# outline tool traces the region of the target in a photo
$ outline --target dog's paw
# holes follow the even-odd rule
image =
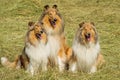
[[[95,73],[97,70],[98,69],[94,66],[93,66],[90,71],[90,75],[91,73]]]
[[[1,64],[4,65],[8,60],[6,57],[1,57]]]

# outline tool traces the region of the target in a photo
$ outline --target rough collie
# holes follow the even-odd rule
[[[64,32],[64,22],[58,10],[57,5],[53,5],[51,8],[49,5],[45,5],[44,8],[44,10],[42,16],[40,18],[39,22],[42,22],[43,24],[43,26],[46,31],[48,35],[48,43],[50,46],[50,51],[49,60],[51,65],[54,66],[59,65],[59,67],[60,71],[64,70],[65,66],[65,64],[63,64],[67,61],[66,60],[63,55],[66,55],[66,49],[69,53],[70,48],[69,50],[69,47],[66,46],[66,44]]]
[[[100,54],[100,47],[98,39],[98,35],[94,24],[93,22],[83,22],[79,24],[79,27],[75,36],[72,47],[73,52],[71,60],[69,64],[70,66],[69,68],[71,69],[69,70],[74,72],[78,70],[79,71],[90,73],[92,73],[96,72],[97,68],[97,66],[103,62],[104,62],[104,60],[102,54]]]
[[[60,34],[64,33],[64,22],[62,17],[61,16],[59,11],[58,10],[57,5],[53,5],[51,8],[49,5],[45,5],[44,8],[44,10],[41,16],[39,21],[43,23],[44,25],[45,30],[46,30],[49,35],[62,35]]]
[[[27,33],[25,42],[25,46],[21,55],[18,57],[17,58],[14,62],[10,62],[6,59],[8,58],[3,57],[1,58],[1,62],[4,66],[9,67],[15,68],[19,66],[23,67],[23,68],[27,69],[27,71],[31,72],[32,75],[37,72],[39,67],[41,67],[43,71],[47,70],[48,57],[50,49],[47,43],[48,39],[47,41],[47,35],[45,30],[41,27],[43,25],[38,23],[29,22],[29,29]]]

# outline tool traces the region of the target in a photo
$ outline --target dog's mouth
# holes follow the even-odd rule
[[[57,19],[52,19],[54,20],[49,19],[49,21],[51,25],[51,26],[56,27],[56,25]]]
[[[40,33],[36,33],[36,37],[39,39],[43,39],[42,38],[43,31],[38,32]]]
[[[87,41],[90,41],[91,37],[91,35],[92,34],[89,33],[85,34],[85,37]]]

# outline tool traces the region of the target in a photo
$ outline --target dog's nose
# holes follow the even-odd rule
[[[41,35],[43,32],[44,31],[40,31]]]
[[[54,21],[56,22],[57,20],[55,17]]]
[[[87,33],[87,36],[90,36],[90,33]]]
[[[90,33],[88,33],[87,32],[86,37],[90,37]]]

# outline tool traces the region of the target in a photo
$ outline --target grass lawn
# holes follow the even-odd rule
[[[93,74],[88,74],[79,72],[77,73],[71,73],[66,71],[62,73],[59,72],[57,68],[51,69],[50,69],[46,72],[40,72],[39,74],[32,77],[23,70],[22,69],[18,70],[4,68],[0,63],[0,80],[120,80],[120,0],[0,0],[0,57],[4,56],[8,57],[12,62],[17,54],[20,54],[23,48],[24,44],[24,39],[27,29],[27,23],[30,21],[36,21],[38,20],[44,5],[48,4],[50,5],[57,4],[58,8],[62,15],[64,19],[65,23],[65,32],[68,43],[71,47],[73,38],[78,27],[78,24],[83,21],[90,21],[95,23],[100,38],[101,52],[103,54],[106,61],[106,65],[105,65],[95,73]]]

